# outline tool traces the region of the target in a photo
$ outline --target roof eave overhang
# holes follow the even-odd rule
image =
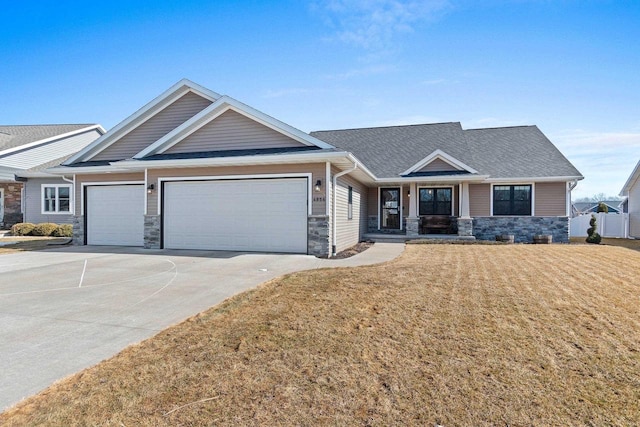
[[[422,183],[450,183],[473,182],[485,182],[489,175],[440,175],[438,176],[423,176],[407,177],[385,178],[379,178],[375,180],[376,183],[385,184]]]
[[[577,181],[585,178],[582,176],[551,176],[547,177],[522,177],[500,178],[490,178],[486,179],[486,183],[519,183],[542,182],[566,182]]]
[[[639,177],[640,179],[640,162],[639,160],[634,169],[625,183],[622,189],[619,194],[620,196],[624,197],[628,197],[632,186]]]
[[[131,170],[123,168],[108,165],[104,166],[88,166],[84,167],[80,166],[74,167],[64,166],[60,166],[52,168],[46,169],[46,173],[53,175],[63,175],[86,174],[114,173],[122,173],[131,172]]]

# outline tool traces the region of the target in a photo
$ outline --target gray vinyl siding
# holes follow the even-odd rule
[[[640,238],[640,180],[636,180],[636,181],[631,187],[629,191],[628,200],[629,224],[629,235],[632,237]]]
[[[419,172],[432,172],[453,171],[457,171],[457,169],[444,161],[438,158],[432,161],[419,170]]]
[[[347,175],[338,178],[336,192],[336,251],[339,252],[356,244],[361,240],[362,235],[366,232],[367,224],[367,188],[357,181]],[[352,219],[348,219],[348,188],[350,185],[353,189],[353,202]]]
[[[94,129],[80,134],[43,144],[39,146],[22,151],[18,151],[13,154],[8,155],[0,160],[0,166],[4,166],[24,170],[33,168],[79,151],[99,137],[100,133]]]
[[[244,149],[256,149],[290,147],[299,147],[304,145],[294,140],[233,110],[229,110],[224,113],[174,146],[164,152],[169,154]]]
[[[210,101],[192,92],[189,92],[184,95],[124,136],[101,152],[95,156],[90,160],[118,160],[130,158],[180,125],[211,104]]]
[[[470,216],[475,217],[490,216],[491,212],[490,202],[491,203],[491,184],[471,184],[469,187],[469,198]]]
[[[567,186],[565,182],[555,182],[551,183],[535,183],[535,216],[566,216],[566,200]]]
[[[24,221],[36,224],[46,222],[61,224],[67,224],[72,223],[73,214],[42,214],[42,191],[41,189],[43,184],[71,184],[60,179],[54,178],[32,178],[25,181],[24,192]]]

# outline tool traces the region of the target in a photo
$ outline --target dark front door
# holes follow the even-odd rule
[[[380,188],[380,225],[381,229],[400,229],[400,188]]]

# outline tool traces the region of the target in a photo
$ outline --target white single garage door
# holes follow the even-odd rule
[[[107,185],[103,186],[87,186],[86,198],[87,244],[94,245],[143,246],[144,242],[144,185]]]
[[[164,184],[163,194],[164,248],[179,249],[228,250],[237,251],[307,253],[307,178],[289,178],[287,179],[264,179],[170,182]]]

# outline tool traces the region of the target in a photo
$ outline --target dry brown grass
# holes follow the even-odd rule
[[[62,243],[71,240],[68,238],[46,237],[4,237],[0,240],[3,242],[18,242],[7,246],[0,246],[0,255],[25,251],[32,251],[45,249],[55,247],[54,245]]]
[[[613,246],[618,246],[640,251],[640,239],[632,239],[610,238],[603,238],[601,244]],[[581,237],[575,237],[571,239],[571,243],[580,244],[585,244],[585,238]]]
[[[287,276],[238,296],[117,355],[111,359],[59,383],[0,416],[1,425],[110,425],[114,426],[279,425],[530,425],[640,425],[640,254],[620,247],[585,245],[410,245],[398,260],[377,266],[305,272]]]

